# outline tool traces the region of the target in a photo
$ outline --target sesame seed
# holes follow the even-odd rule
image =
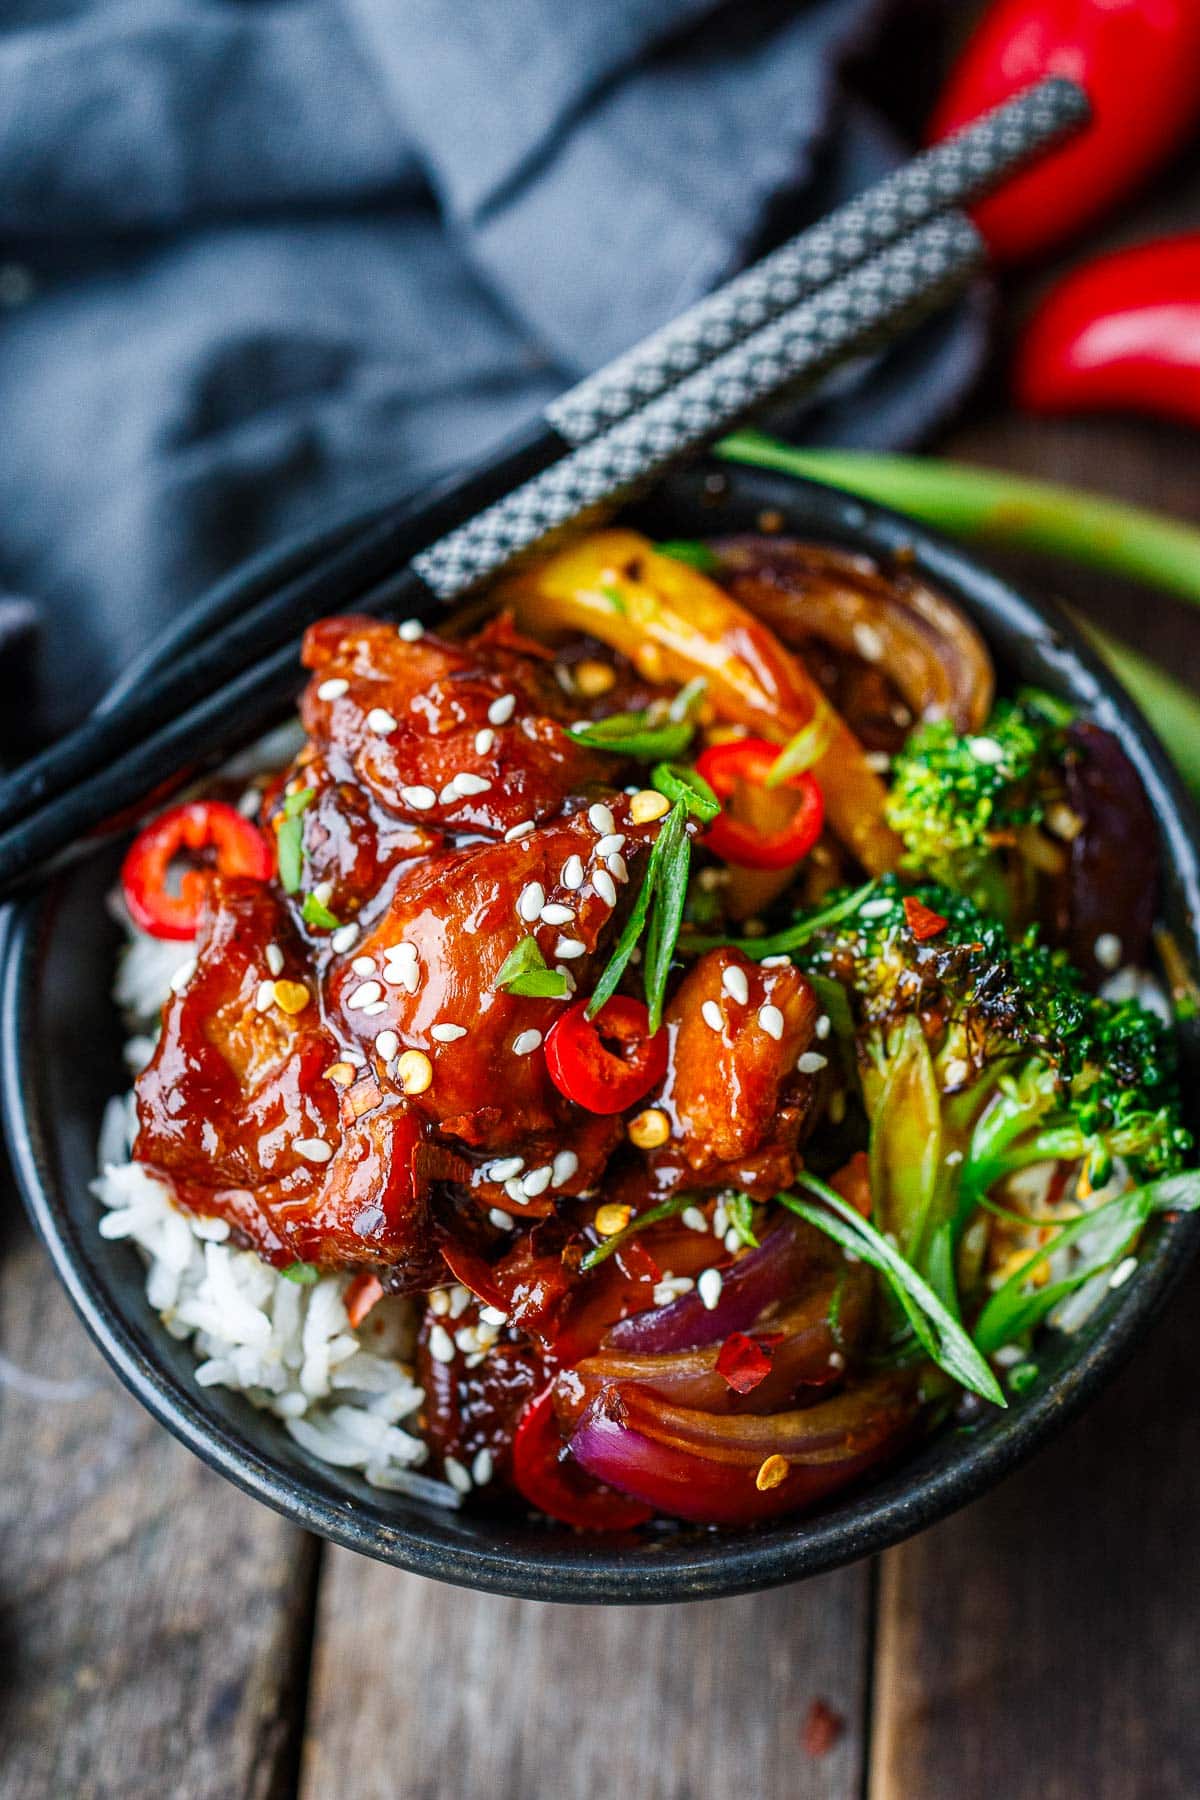
[[[554,1158],[552,1165],[552,1180],[554,1186],[559,1187],[571,1180],[578,1171],[579,1159],[575,1152],[568,1150],[559,1152]]]
[[[267,966],[272,976],[277,976],[282,973],[284,966],[284,953],[277,943],[271,942],[266,946],[265,955]]]
[[[615,906],[617,901],[617,893],[615,884],[611,875],[606,870],[596,870],[593,875],[592,884],[596,895],[610,908]]]
[[[705,1023],[715,1032],[720,1033],[723,1029],[723,1017],[719,1005],[711,999],[703,1003],[701,1009],[701,1015]]]
[[[457,784],[457,776],[443,787],[438,796],[438,803],[443,806],[453,805],[461,796]]]
[[[417,946],[406,939],[399,942],[385,947],[383,954],[386,962],[405,963],[416,963],[418,956]]]
[[[1109,1277],[1108,1286],[1112,1289],[1119,1288],[1136,1272],[1138,1265],[1136,1256],[1127,1256],[1117,1266]]]
[[[1000,764],[1004,758],[1004,748],[993,738],[981,736],[969,738],[967,743],[970,754],[979,762],[994,766]]]
[[[515,695],[507,694],[497,699],[490,704],[487,715],[489,722],[494,726],[501,726],[507,723],[512,717],[515,710],[516,702]]]
[[[615,880],[623,884],[628,881],[628,869],[624,857],[619,853],[615,853],[606,859],[608,868]]]
[[[867,768],[873,772],[880,774],[888,774],[893,760],[888,752],[869,752],[864,755],[863,760]]]
[[[875,628],[864,621],[857,621],[852,628],[852,634],[855,645],[860,655],[868,662],[879,662],[884,656],[885,646],[881,635]]]
[[[738,1003],[744,1005],[748,1004],[749,996],[748,979],[745,970],[738,965],[729,965],[724,970],[722,976],[722,986],[725,992]]]
[[[584,956],[587,952],[587,946],[580,940],[560,935],[557,940],[554,950],[554,954],[558,959],[569,960]]]
[[[261,790],[255,786],[250,786],[240,796],[237,803],[237,810],[245,817],[253,819],[258,815],[261,806],[262,796]]]
[[[541,908],[540,917],[544,923],[552,925],[563,925],[572,922],[575,917],[574,909],[560,903],[547,903]]]
[[[845,1355],[835,1350],[830,1352],[828,1359],[829,1367],[835,1371],[839,1372],[846,1367]]]
[[[705,1309],[711,1311],[715,1309],[719,1302],[723,1286],[723,1277],[718,1269],[709,1267],[700,1274],[697,1283],[697,1291]]]
[[[333,677],[322,682],[317,690],[317,696],[321,701],[332,702],[342,697],[349,691],[349,683],[347,679],[340,677]]]
[[[520,1205],[524,1205],[526,1197],[523,1190],[520,1177],[512,1177],[504,1182],[504,1189],[509,1198]]]
[[[431,1355],[440,1363],[447,1364],[453,1362],[456,1353],[452,1338],[443,1325],[436,1322],[430,1330],[429,1347]]]
[[[364,1009],[371,1004],[377,1003],[383,998],[383,989],[379,981],[367,981],[358,986],[346,999],[345,1005],[348,1010]]]
[[[538,919],[545,904],[545,892],[541,882],[534,881],[525,885],[518,898],[516,908],[519,917],[526,923],[533,923]]]
[[[360,927],[355,923],[349,923],[339,928],[333,934],[330,941],[333,949],[337,954],[342,954],[351,949],[357,940],[360,933]]]
[[[257,1012],[264,1013],[274,1004],[275,994],[275,986],[273,981],[265,980],[260,983],[256,992],[254,1004]]]
[[[791,957],[785,954],[763,957],[759,963],[760,968],[766,968],[788,966],[791,961]]]
[[[432,1026],[430,1034],[435,1041],[445,1043],[453,1042],[467,1035],[467,1029],[461,1025],[450,1023],[440,1023]]]
[[[723,1242],[724,1248],[731,1254],[736,1252],[742,1245],[741,1235],[736,1228],[730,1228],[724,1235]]]
[[[512,1049],[514,1054],[520,1056],[529,1055],[542,1044],[542,1033],[535,1029],[529,1029],[520,1033],[513,1042]]]
[[[534,1169],[524,1176],[521,1183],[523,1193],[528,1198],[536,1198],[550,1186],[552,1179],[552,1166],[544,1165]]]
[[[420,984],[420,971],[415,961],[411,963],[390,962],[386,965],[383,978],[386,984],[400,987],[410,995],[416,994]]]
[[[1096,939],[1093,946],[1093,953],[1098,964],[1107,971],[1113,971],[1119,966],[1123,953],[1123,945],[1120,937],[1112,933],[1102,933]]]
[[[478,1451],[471,1464],[471,1477],[475,1484],[480,1487],[488,1485],[492,1478],[494,1469],[493,1456],[491,1451],[486,1446]]]
[[[610,808],[602,803],[593,803],[588,810],[588,819],[594,830],[603,837],[612,835],[615,831],[615,821]]]
[[[367,716],[366,723],[369,730],[373,733],[386,736],[397,729],[397,722],[391,713],[381,707],[377,707],[370,710]]]
[[[809,1051],[802,1054],[797,1061],[796,1068],[799,1073],[806,1074],[815,1074],[828,1065],[828,1058],[816,1052]]]
[[[872,919],[884,917],[893,910],[893,902],[886,899],[879,899],[865,903],[859,909],[859,917],[866,919]]]
[[[574,995],[577,990],[577,982],[571,971],[563,963],[557,963],[554,971],[564,977],[566,984],[568,997]]]
[[[351,965],[354,972],[361,976],[367,977],[375,974],[375,962],[373,956],[363,955],[354,959]]]
[[[695,1284],[690,1277],[679,1277],[668,1274],[657,1283],[653,1291],[653,1296],[656,1307],[668,1305],[692,1290]]]
[[[449,1292],[442,1288],[432,1289],[428,1297],[429,1310],[437,1317],[445,1316],[449,1311],[450,1299]]]
[[[681,1215],[681,1221],[686,1228],[701,1233],[707,1233],[709,1226],[708,1220],[704,1213],[696,1206],[688,1206]]]
[[[293,1147],[296,1153],[304,1159],[314,1164],[324,1164],[330,1161],[333,1154],[331,1146],[320,1138],[304,1138],[294,1140]]]
[[[495,732],[489,728],[484,728],[477,732],[474,739],[474,749],[480,756],[487,755],[491,750],[495,742]]]
[[[491,778],[481,776],[469,771],[463,771],[455,777],[455,784],[460,794],[468,797],[480,795],[490,790],[492,786]]]
[[[504,835],[505,841],[510,842],[516,841],[532,833],[535,828],[535,822],[531,819],[525,819],[507,830]]]
[[[511,1215],[499,1208],[491,1208],[488,1215],[489,1220],[497,1229],[508,1231],[514,1229],[514,1222]]]
[[[670,809],[671,804],[667,797],[656,790],[644,789],[633,794],[630,803],[630,817],[635,824],[650,823],[662,818]]]
[[[471,1291],[460,1283],[455,1283],[450,1292],[450,1316],[454,1319],[460,1317],[470,1304],[472,1299]]]
[[[180,994],[189,983],[196,971],[198,964],[197,958],[193,957],[188,959],[176,969],[170,979],[171,990],[176,994]]]
[[[380,1015],[387,1011],[387,1001],[383,999],[369,1003],[362,1008],[365,1016],[372,1017]]]
[[[421,621],[411,618],[402,622],[398,628],[398,634],[402,641],[410,643],[418,641],[424,636],[425,628]]]
[[[424,785],[403,786],[400,791],[400,798],[407,807],[414,810],[428,810],[436,804],[437,796],[433,789]]]
[[[392,1030],[385,1030],[378,1035],[375,1040],[375,1049],[384,1061],[389,1061],[398,1054],[400,1041],[396,1032]]]
[[[828,1038],[831,1030],[831,1022],[829,1016],[825,1014],[820,1014],[815,1022],[814,1029],[815,1036],[819,1040],[824,1040]]]
[[[784,1027],[784,1018],[782,1012],[775,1004],[767,1003],[760,1008],[757,1016],[760,1027],[772,1038],[777,1041],[781,1040]]]
[[[471,1475],[464,1465],[451,1455],[447,1455],[442,1463],[447,1482],[460,1494],[467,1494],[472,1488]]]
[[[313,896],[320,904],[327,906],[333,894],[333,881],[326,880],[317,884],[313,890]]]
[[[625,846],[626,838],[625,833],[613,833],[600,838],[595,845],[595,852],[598,857],[606,858],[619,854]]]
[[[570,891],[578,890],[582,885],[584,876],[582,860],[578,855],[571,855],[563,866],[560,876],[561,884]]]
[[[475,1327],[469,1325],[460,1328],[454,1335],[455,1346],[465,1353],[472,1353],[480,1349],[479,1335]]]
[[[520,1156],[513,1156],[496,1161],[489,1166],[486,1172],[488,1179],[498,1182],[503,1182],[521,1173],[524,1168],[524,1159]]]
[[[403,1094],[414,1095],[425,1091],[431,1086],[433,1071],[429,1058],[422,1052],[410,1049],[401,1055],[396,1066],[396,1072]]]

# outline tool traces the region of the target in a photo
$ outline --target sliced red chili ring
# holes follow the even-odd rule
[[[664,1029],[651,1034],[647,1006],[635,999],[616,994],[606,1002],[594,1020],[587,1019],[588,999],[577,1002],[558,1018],[545,1039],[545,1065],[555,1086],[568,1099],[594,1113],[604,1115],[619,1113],[649,1093],[665,1076],[668,1057],[667,1037]],[[606,1038],[619,1044],[622,1054],[616,1054],[606,1046]]]
[[[232,806],[222,801],[193,801],[169,809],[145,827],[134,840],[122,864],[121,880],[125,902],[133,922],[142,930],[161,939],[188,939],[196,934],[203,892],[203,875],[198,867],[184,872],[176,894],[167,885],[169,869],[176,856],[190,854],[197,858],[207,854],[219,873],[268,880],[274,871],[274,853],[268,838]]]
[[[723,811],[709,826],[703,839],[708,849],[731,864],[758,869],[777,869],[791,866],[806,856],[819,839],[824,823],[824,799],[818,782],[807,770],[788,776],[774,791],[767,788],[767,779],[780,754],[780,747],[764,739],[751,737],[711,746],[699,756],[695,767],[723,803]],[[764,800],[767,794],[794,797],[791,817],[774,827],[737,817],[730,803],[736,807],[739,791],[761,790]]]
[[[517,1425],[512,1447],[512,1476],[517,1489],[533,1508],[559,1521],[582,1529],[615,1531],[632,1530],[654,1516],[652,1507],[599,1485],[576,1464],[562,1461],[565,1448],[553,1411],[551,1385],[528,1403]]]

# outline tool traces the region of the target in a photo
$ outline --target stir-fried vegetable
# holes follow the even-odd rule
[[[708,700],[720,716],[746,726],[774,743],[785,744],[810,721],[824,699],[801,662],[781,645],[777,637],[697,568],[657,551],[649,540],[627,530],[595,532],[502,585],[497,597],[527,629],[585,631],[623,652],[647,679],[659,681],[706,679]],[[899,848],[883,817],[885,789],[850,729],[835,716],[828,747],[812,769],[824,795],[831,826],[871,872],[894,867]]]

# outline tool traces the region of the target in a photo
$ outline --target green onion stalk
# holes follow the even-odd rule
[[[729,460],[813,480],[888,506],[963,541],[1046,554],[1143,583],[1200,606],[1200,530],[1151,511],[1072,487],[939,459],[862,452],[798,448],[751,430],[727,436],[717,447],[717,454]],[[1193,794],[1200,798],[1200,699],[1153,663],[1075,612],[1076,623],[1148,716]]]

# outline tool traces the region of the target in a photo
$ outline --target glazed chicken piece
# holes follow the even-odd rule
[[[301,717],[316,755],[326,762],[334,778],[357,783],[387,814],[415,825],[499,837],[527,820],[540,821],[555,814],[569,795],[614,777],[614,759],[575,745],[564,728],[581,715],[580,701],[557,680],[553,652],[515,634],[503,617],[464,643],[451,643],[426,632],[414,641],[403,639],[394,625],[359,617],[330,618],[308,628],[302,658],[315,675],[302,700]]]
[[[199,1214],[225,1218],[240,1237],[278,1267],[298,1260],[328,1266],[383,1264],[392,1290],[424,1287],[445,1274],[428,1215],[430,1180],[458,1172],[454,1159],[428,1143],[402,1099],[361,1081],[344,1090],[329,1075],[340,1068],[354,1078],[320,1017],[307,964],[284,909],[269,886],[246,878],[213,881],[198,937],[196,971],[166,1008],[158,1047],[137,1083],[139,1130],[134,1155],[170,1179],[180,1203]]]
[[[768,966],[751,963],[732,947],[706,952],[689,971],[669,1003],[664,1019],[670,1036],[670,1062],[662,1094],[656,1102],[671,1120],[671,1138],[649,1158],[656,1189],[738,1187],[766,1199],[790,1183],[795,1171],[797,1146],[812,1115],[823,1056],[813,1045],[819,1008],[813,988],[791,964]]]
[[[385,1084],[396,1082],[397,1057],[415,1050],[430,1060],[431,1079],[412,1099],[413,1110],[450,1146],[474,1153],[473,1193],[487,1207],[513,1205],[530,1216],[549,1211],[559,1196],[580,1193],[597,1179],[622,1131],[621,1122],[584,1113],[564,1100],[549,1079],[541,1044],[574,992],[589,993],[599,972],[596,953],[605,954],[641,864],[662,823],[633,824],[625,797],[613,795],[506,844],[479,844],[431,859],[399,880],[373,930],[331,968],[326,985],[327,1018],[344,1043],[356,1047]],[[513,950],[532,937],[548,967],[565,972],[571,990],[565,999],[531,998],[502,989],[496,981]],[[514,1164],[495,1178],[486,1158]],[[531,1172],[545,1168],[546,1182],[529,1181]]]

